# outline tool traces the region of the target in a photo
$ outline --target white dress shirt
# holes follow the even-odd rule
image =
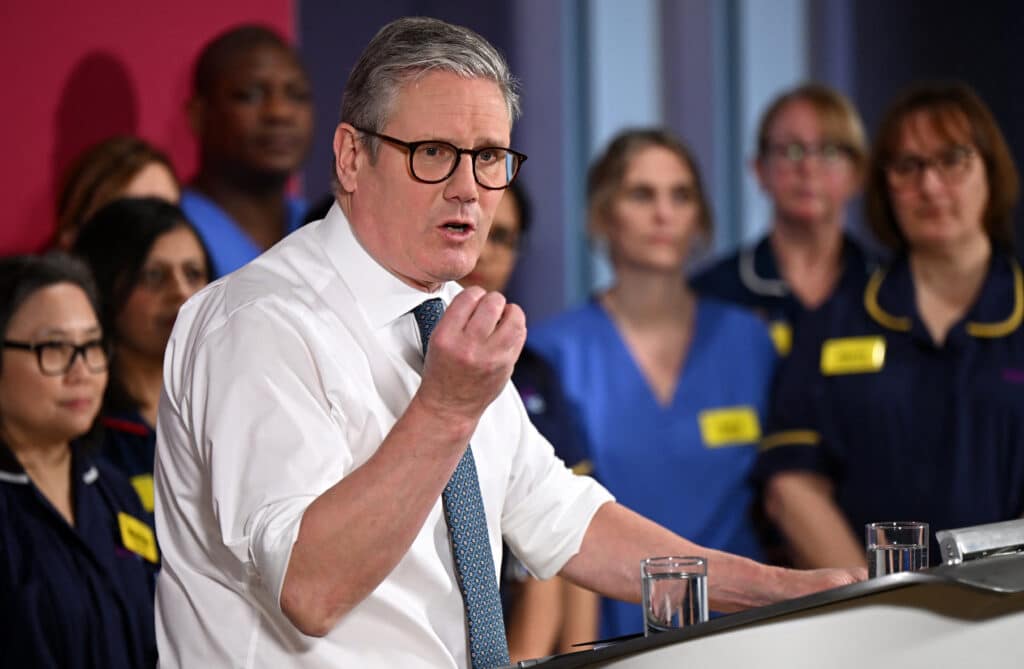
[[[404,411],[420,383],[423,356],[412,308],[431,296],[406,285],[374,261],[359,244],[337,204],[324,220],[295,232],[249,265],[207,287],[181,308],[165,357],[165,387],[159,410],[155,472],[156,518],[164,565],[157,586],[157,630],[161,667],[316,668],[321,667],[467,667],[464,603],[458,591],[440,497],[404,558],[378,587],[322,638],[305,637],[282,614],[278,598],[304,510],[313,500],[369,459]],[[591,479],[572,475],[530,423],[511,383],[483,414],[472,439],[495,565],[500,565],[502,535],[531,571],[542,578],[555,574],[578,550],[592,515],[612,497]],[[448,303],[461,288],[449,282],[436,295]]]

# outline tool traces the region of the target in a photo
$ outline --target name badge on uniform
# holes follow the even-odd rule
[[[152,475],[148,474],[133,476],[130,481],[139,497],[143,508],[148,512],[152,513],[154,509],[154,484]]]
[[[778,320],[771,323],[769,327],[769,332],[775,348],[778,355],[783,357],[788,355],[792,347],[792,327],[786,321]]]
[[[757,412],[752,406],[737,406],[724,408],[704,410],[698,414],[698,421],[703,442],[706,447],[713,448],[746,444],[759,441],[761,436],[760,424]]]
[[[878,372],[884,367],[886,344],[884,337],[880,336],[861,336],[830,339],[825,341],[822,347],[820,361],[821,372],[827,376]]]
[[[118,512],[118,521],[121,533],[122,542],[125,548],[154,563],[158,561],[157,545],[153,531],[147,524],[124,512]]]

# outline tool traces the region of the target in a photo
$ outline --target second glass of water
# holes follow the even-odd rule
[[[645,637],[657,632],[681,628],[708,620],[707,581],[707,563],[704,557],[653,557],[641,561],[642,596]]]
[[[929,523],[909,522],[885,522],[867,523],[866,528],[866,544],[869,578],[906,571],[914,571],[926,568],[929,563]]]

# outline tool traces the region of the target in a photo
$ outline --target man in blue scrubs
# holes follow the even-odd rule
[[[200,166],[197,174],[182,196],[181,206],[200,233],[212,257],[215,278],[241,267],[302,224],[306,208],[305,201],[289,194],[289,183],[308,153],[312,134],[312,106],[309,79],[294,50],[276,32],[261,26],[239,26],[220,35],[205,47],[196,62],[193,95],[188,108],[190,122],[199,142]]]

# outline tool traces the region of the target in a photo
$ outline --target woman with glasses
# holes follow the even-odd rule
[[[153,508],[152,478],[157,407],[162,385],[163,356],[179,307],[192,295],[208,283],[212,271],[210,258],[197,233],[178,206],[154,198],[116,200],[98,211],[82,228],[73,251],[91,266],[99,289],[102,323],[111,340],[114,354],[103,410],[104,454],[133,482],[147,511]]]
[[[4,334],[0,366],[0,640],[4,666],[42,668],[139,668],[156,666],[156,652],[153,622],[153,586],[157,555],[152,529],[142,520],[144,513],[132,488],[118,472],[91,455],[87,442],[99,411],[107,377],[108,357],[102,328],[97,318],[95,290],[86,267],[65,255],[40,257],[19,256],[0,260],[0,330]]]
[[[700,544],[754,558],[763,557],[750,517],[753,495],[747,478],[755,459],[761,418],[776,357],[764,323],[741,308],[693,293],[683,279],[689,252],[712,235],[711,215],[695,163],[688,149],[672,135],[657,128],[621,132],[591,167],[588,176],[588,208],[592,235],[605,241],[616,277],[612,286],[583,305],[531,329],[528,343],[557,369],[564,390],[581,417],[587,455],[602,483],[627,507]],[[642,615],[638,605],[605,599],[601,611],[601,631],[604,638],[642,631]]]
[[[867,154],[862,123],[853,105],[841,94],[820,84],[805,84],[776,97],[761,117],[757,139],[757,154],[752,166],[761,187],[772,202],[772,218],[769,232],[753,246],[741,249],[696,276],[691,282],[696,292],[751,308],[770,323],[773,340],[781,356],[788,352],[792,339],[792,326],[804,312],[822,304],[842,282],[856,282],[868,272],[868,261],[858,243],[844,233],[845,208],[860,188]]]
[[[929,522],[933,531],[1018,518],[1024,511],[1024,278],[1010,252],[1013,232],[1011,215],[1018,196],[1018,175],[1003,137],[985,104],[964,84],[918,85],[899,96],[882,119],[869,170],[868,200],[871,229],[894,251],[894,260],[859,286],[841,291],[828,305],[802,322],[791,356],[781,371],[756,475],[766,483],[766,511],[784,533],[798,561],[807,566],[864,565],[863,524],[874,521],[913,520]],[[940,557],[933,539],[930,557],[934,565]]]

